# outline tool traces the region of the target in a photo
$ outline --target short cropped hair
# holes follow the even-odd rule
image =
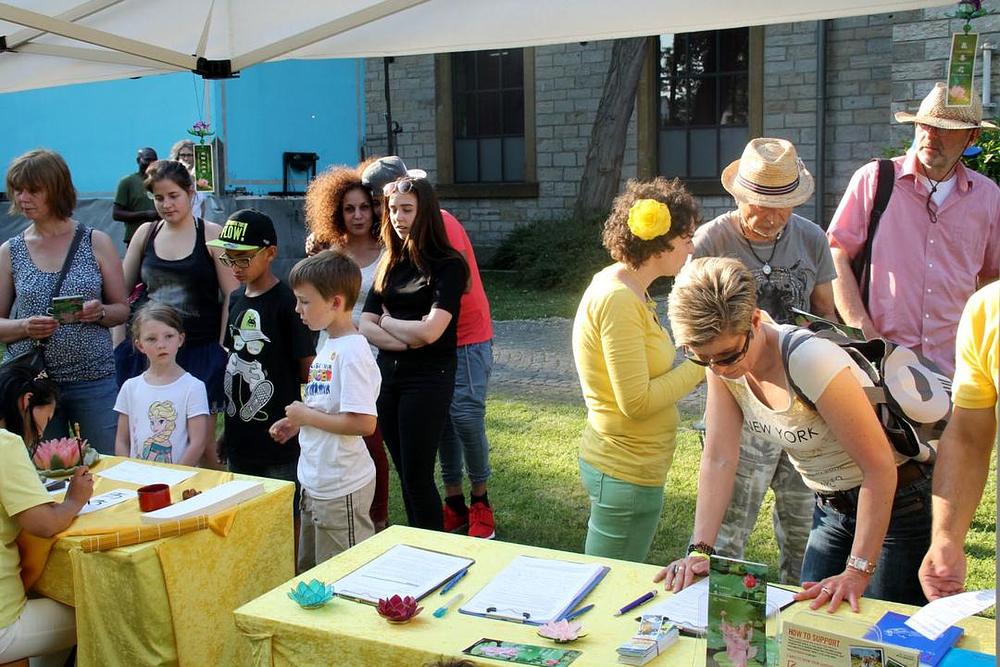
[[[625,191],[614,200],[610,214],[605,223],[602,238],[603,244],[615,261],[621,262],[632,269],[636,269],[653,256],[664,251],[673,250],[672,240],[678,237],[692,235],[700,220],[698,204],[679,179],[668,180],[662,176],[648,181],[629,180],[626,184]],[[671,228],[667,233],[649,240],[643,240],[633,234],[628,225],[629,213],[632,206],[640,199],[652,199],[667,205],[672,219]]]
[[[351,310],[357,301],[361,287],[361,271],[357,264],[346,255],[336,250],[328,249],[301,260],[293,267],[289,275],[289,283],[293,289],[304,284],[312,285],[324,299],[329,300],[338,295],[344,297],[346,310]]]
[[[730,258],[702,258],[690,262],[676,277],[668,299],[668,315],[677,345],[696,347],[706,345],[722,335],[741,334],[750,330],[752,317],[756,308],[756,287],[752,274],[740,261]]]
[[[51,214],[61,219],[70,218],[77,204],[77,193],[73,184],[69,168],[65,161],[58,153],[45,149],[37,149],[28,152],[14,159],[11,163],[6,176],[6,194],[11,203],[9,213],[17,215],[23,215],[15,195],[15,191],[27,191],[33,193],[44,191]]]

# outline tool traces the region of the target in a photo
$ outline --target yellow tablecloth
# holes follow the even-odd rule
[[[442,657],[461,657],[461,651],[483,637],[540,645],[552,645],[536,635],[536,627],[470,616],[451,611],[441,620],[430,613],[449,597],[434,592],[423,601],[426,610],[407,625],[391,625],[378,616],[373,607],[338,598],[317,610],[301,610],[285,593],[299,581],[317,578],[331,583],[395,544],[403,543],[472,557],[477,561],[453,591],[471,597],[516,555],[522,554],[579,561],[598,562],[611,566],[610,572],[585,601],[596,606],[581,618],[589,635],[566,647],[583,651],[572,667],[592,665],[606,667],[617,663],[616,647],[637,630],[633,614],[614,618],[613,611],[655,586],[650,582],[658,567],[514,544],[393,526],[385,531],[235,610],[236,624],[252,648],[252,664],[261,667],[292,665],[349,665],[353,667],[395,665],[419,666]],[[704,665],[704,640],[682,638],[673,648],[650,664],[668,666]],[[994,653],[994,622],[972,617],[961,624],[967,631],[959,646]],[[850,616],[874,623],[891,605],[877,600],[863,600],[860,615],[853,615],[846,606],[835,616]],[[782,613],[788,618],[807,606],[801,602]],[[892,608],[910,613],[913,608],[892,604]],[[485,660],[476,664],[496,665],[501,663]]]
[[[84,553],[78,548],[82,537],[62,537],[54,546],[33,591],[75,607],[79,642],[78,665],[245,665],[249,658],[229,615],[233,609],[294,575],[291,501],[295,486],[289,482],[252,477],[264,483],[266,493],[240,505],[229,533],[224,537],[206,529],[184,535],[102,552]],[[69,530],[136,524],[141,520],[137,502],[133,500],[77,518]],[[184,488],[205,490],[242,476],[220,471],[199,470],[196,475],[170,489],[176,502]],[[138,488],[134,485],[99,477],[99,473],[125,460],[106,456],[95,467],[95,495],[120,488]]]

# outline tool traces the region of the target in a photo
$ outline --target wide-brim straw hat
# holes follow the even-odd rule
[[[733,162],[724,169],[721,176],[722,186],[739,202],[773,208],[788,208],[797,206],[809,200],[814,191],[814,179],[797,155],[794,145],[787,140],[774,138],[758,138],[750,141],[745,148],[741,158]]]
[[[970,94],[971,104],[967,106],[946,106],[947,94],[946,83],[938,82],[922,101],[916,114],[903,111],[896,112],[894,116],[897,122],[904,123],[918,123],[942,129],[975,129],[979,128],[1000,129],[995,123],[982,120],[983,110],[981,101],[974,86]]]

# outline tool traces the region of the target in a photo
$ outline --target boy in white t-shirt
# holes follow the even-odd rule
[[[301,452],[298,465],[298,476],[302,489],[298,565],[300,573],[374,535],[374,527],[369,515],[375,487],[375,468],[362,437],[372,434],[376,427],[376,400],[380,391],[381,376],[366,339],[358,333],[352,322],[351,312],[360,288],[361,272],[353,261],[339,252],[328,250],[296,263],[288,277],[296,299],[296,311],[310,330],[325,330],[329,337],[318,350],[310,369],[304,403],[297,401],[287,406],[284,417],[271,427],[271,435],[279,443],[298,433]]]

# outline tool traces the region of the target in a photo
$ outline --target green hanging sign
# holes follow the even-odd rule
[[[196,144],[194,147],[194,171],[196,183],[196,190],[199,192],[214,192],[215,188],[214,167],[212,144]]]
[[[972,105],[973,81],[978,41],[978,33],[953,33],[953,37],[948,67],[946,106],[953,107],[966,107]]]

